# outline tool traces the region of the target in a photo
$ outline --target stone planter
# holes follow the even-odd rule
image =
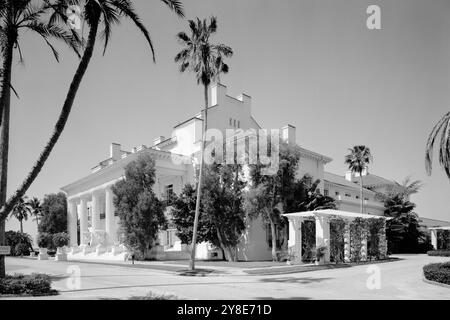
[[[48,260],[47,248],[39,248],[38,260]]]
[[[67,261],[67,255],[65,247],[58,247],[55,256],[55,261]]]

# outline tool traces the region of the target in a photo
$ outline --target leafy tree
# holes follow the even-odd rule
[[[284,226],[287,223],[281,215],[289,207],[292,202],[292,198],[297,187],[296,182],[296,174],[298,170],[300,158],[300,152],[297,146],[293,146],[286,143],[280,143],[279,154],[280,159],[278,171],[273,175],[262,175],[261,170],[263,166],[259,163],[255,165],[250,165],[250,170],[251,184],[250,189],[245,196],[245,210],[249,218],[261,217],[265,223],[269,224],[271,229],[272,257],[274,261],[278,260],[277,251],[277,229]]]
[[[8,231],[5,234],[6,241],[6,245],[10,246],[11,248],[11,255],[14,256],[29,255],[30,251],[33,251],[32,245],[32,241],[30,235],[27,234],[22,232]]]
[[[357,145],[350,149],[349,148],[350,153],[345,156],[345,164],[347,164],[349,169],[354,173],[359,174],[360,180],[360,210],[362,214],[364,210],[363,182],[363,177],[362,172],[366,169],[368,164],[372,161],[372,156],[369,148],[363,145]]]
[[[104,40],[103,53],[104,54],[110,39],[113,26],[119,24],[124,17],[130,19],[143,34],[149,45],[153,55],[153,59],[155,62],[153,45],[148,31],[143,24],[133,5],[132,0],[44,0],[48,7],[54,9],[49,19],[49,24],[60,21],[67,22],[66,13],[70,6],[83,4],[82,9],[82,16],[84,20],[89,28],[87,40],[82,42],[87,44],[85,44],[81,59],[68,90],[64,103],[52,134],[46,145],[29,173],[20,186],[8,200],[4,206],[0,206],[0,219],[9,213],[12,207],[19,198],[23,196],[40,172],[57,142],[63,131],[68,119],[80,85],[84,77],[92,58],[98,35],[100,34]],[[179,16],[183,16],[183,9],[180,1],[174,0],[160,0],[165,4]],[[99,28],[103,25],[103,31],[99,34]]]
[[[53,45],[50,41],[51,38],[63,41],[78,54],[79,40],[74,33],[70,32],[65,26],[60,24],[55,21],[44,23],[43,19],[48,13],[47,7],[45,1],[31,0],[2,0],[0,3],[0,16],[1,72],[0,107],[0,123],[1,127],[0,140],[0,246],[4,240],[4,221],[20,198],[25,194],[26,190],[17,195],[11,203],[5,208],[7,193],[8,163],[9,151],[10,108],[12,84],[11,83],[15,53],[17,52],[20,62],[23,61],[21,46],[21,38],[24,33],[28,33],[36,35],[42,38],[45,44],[48,45],[56,59],[59,60],[59,54]],[[5,277],[4,256],[0,256],[0,278]]]
[[[67,232],[67,202],[66,195],[61,192],[56,194],[50,194],[45,196],[42,203],[42,217],[38,229],[40,233],[45,232],[45,233],[54,234],[62,232]]]
[[[198,235],[196,239],[197,243],[208,241],[214,245],[221,248],[224,253],[224,257],[229,261],[237,261],[236,247],[245,228],[242,191],[245,185],[241,178],[242,171],[239,165],[222,165],[214,164],[205,167],[205,180],[201,210],[202,213],[199,219],[197,231]],[[191,244],[193,231],[193,222],[195,215],[196,191],[192,185],[188,184],[184,188],[182,192],[175,201],[172,212],[174,225],[177,227],[177,235],[183,243]]]
[[[410,197],[410,196],[418,192],[421,188],[423,184],[421,180],[412,180],[411,176],[407,176],[401,183],[394,181],[394,185],[388,187],[386,193],[377,193],[376,198],[384,202],[384,201],[397,195],[401,197],[407,201]]]
[[[195,216],[196,196],[197,193],[195,187],[191,184],[186,184],[183,188],[182,192],[177,196],[173,202],[172,215],[173,224],[176,226],[177,230],[176,234],[183,244],[191,244],[193,237],[193,225]],[[212,228],[205,219],[205,215],[201,215],[199,218],[196,241],[200,243],[208,240],[207,234],[211,232]],[[203,206],[201,206],[200,211],[203,212]]]
[[[189,20],[189,26],[191,35],[189,36],[184,32],[179,32],[176,37],[184,47],[175,57],[175,62],[180,64],[180,71],[184,72],[187,70],[195,72],[197,83],[203,85],[204,93],[205,106],[203,110],[203,125],[202,140],[200,156],[200,168],[198,180],[197,194],[193,234],[190,267],[191,271],[195,269],[195,248],[200,210],[200,206],[204,165],[204,153],[206,137],[206,133],[208,126],[208,88],[212,82],[219,80],[221,73],[228,73],[229,69],[228,65],[223,61],[224,57],[231,57],[233,53],[231,48],[223,44],[214,44],[210,42],[210,37],[217,32],[217,19],[213,16],[208,23],[206,19],[202,21],[197,17],[197,21]]]
[[[318,189],[318,187],[321,181],[318,179],[312,182],[312,176],[306,175],[296,182],[295,200],[296,200],[294,209],[291,211],[298,212],[309,211],[329,209],[337,209],[336,203],[334,198],[328,196],[322,195]]]
[[[23,233],[23,221],[29,220],[28,219],[28,215],[31,214],[31,210],[25,198],[21,197],[23,198],[20,198],[18,203],[14,206],[12,214],[19,222],[20,224],[20,232]]]
[[[153,190],[153,186],[155,182],[155,160],[147,153],[139,155],[138,159],[128,164],[125,168],[125,179],[118,182],[113,186],[114,200],[114,204],[120,219],[120,224],[124,232],[126,246],[135,254],[138,259],[144,259],[147,251],[151,249],[161,228],[167,226],[162,203],[156,196]]]
[[[203,200],[204,204],[204,214],[209,221],[209,224],[214,225],[215,233],[209,240],[214,244],[221,247],[228,261],[237,261],[237,253],[236,248],[246,227],[244,222],[243,193],[245,182],[241,179],[242,175],[242,171],[240,165],[222,165],[214,164],[205,168],[205,175],[204,196]]]
[[[417,252],[420,239],[424,236],[420,230],[419,219],[417,214],[413,212],[415,204],[407,200],[402,195],[398,194],[385,200],[385,216],[394,218],[386,222],[386,234],[388,241],[388,250],[391,252]]]
[[[42,215],[42,207],[39,199],[35,197],[34,197],[28,201],[28,205],[30,209],[30,213],[34,218],[35,222],[36,220],[37,230],[39,227],[39,220]]]

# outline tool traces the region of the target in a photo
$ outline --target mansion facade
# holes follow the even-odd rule
[[[179,194],[187,183],[195,183],[196,154],[200,151],[203,121],[201,113],[176,125],[173,129],[171,137],[161,136],[153,140],[152,146],[140,145],[129,151],[123,150],[120,144],[111,143],[109,157],[94,167],[90,174],[60,188],[67,195],[68,205],[68,229],[72,251],[68,257],[106,259],[123,259],[128,254],[123,244],[119,224],[119,218],[115,211],[113,200],[112,186],[118,181],[124,178],[124,167],[143,153],[151,154],[155,161],[155,178],[154,192],[164,201],[170,201],[173,194]],[[307,174],[314,179],[320,179],[319,192],[336,199],[339,211],[360,212],[360,196],[359,178],[349,172],[342,176],[327,172],[325,167],[332,159],[319,153],[300,147],[301,156],[299,170],[297,174],[299,178]],[[216,84],[211,87],[210,104],[208,111],[208,127],[219,130],[225,134],[226,129],[240,129],[244,131],[262,128],[252,115],[252,98],[244,93],[236,97],[232,97],[227,94],[227,88],[221,84]],[[271,259],[270,236],[261,220],[250,220],[238,247],[238,259],[247,261]],[[377,200],[375,196],[377,192],[383,192],[395,185],[392,181],[364,172],[363,186],[364,206],[364,213],[379,216],[383,215],[384,208],[383,203]],[[157,246],[152,249],[152,257],[159,259],[185,259],[189,257],[190,248],[182,243],[176,236],[176,229],[169,229],[160,232]],[[196,252],[198,259],[222,259],[222,252],[208,243],[200,243]],[[296,128],[292,125],[286,125],[280,129],[280,136],[288,143],[296,144]],[[78,222],[80,231],[78,236],[77,227]]]

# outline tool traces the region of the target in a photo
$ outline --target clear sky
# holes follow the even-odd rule
[[[187,18],[217,16],[219,29],[216,40],[231,46],[236,52],[230,61],[231,71],[221,79],[233,96],[244,92],[252,96],[254,117],[264,128],[278,128],[289,123],[297,127],[297,140],[300,145],[334,158],[325,170],[340,174],[345,173],[344,157],[349,147],[358,144],[369,145],[375,158],[369,172],[399,181],[410,175],[426,183],[420,193],[412,198],[421,217],[450,220],[449,198],[450,182],[436,163],[431,177],[426,176],[424,165],[424,151],[426,139],[432,127],[450,108],[450,36],[450,1],[446,0],[282,0],[184,0]],[[142,144],[151,145],[152,140],[159,135],[170,136],[172,126],[199,111],[202,101],[202,89],[198,87],[192,74],[181,75],[173,60],[180,47],[175,38],[175,33],[187,29],[187,22],[176,17],[160,1],[134,0],[136,7],[154,40],[157,63],[153,64],[150,52],[142,36],[130,22],[126,21],[116,27],[105,57],[98,47],[79,92],[65,131],[40,175],[27,193],[29,197],[58,192],[60,187],[88,174],[93,166],[109,156],[109,144],[117,141],[127,150]],[[57,65],[48,49],[38,37],[28,33],[22,37],[21,47],[25,58],[25,64],[14,63],[13,83],[20,95],[20,100],[13,98],[11,117],[11,151],[8,189],[11,193],[26,175],[50,135],[78,61],[73,54],[61,46],[62,61]],[[380,5],[382,30],[368,30],[366,26],[366,8],[372,4]],[[18,223],[12,218],[7,224],[7,229],[18,229]],[[35,224],[29,221],[24,228],[26,232],[34,233]]]

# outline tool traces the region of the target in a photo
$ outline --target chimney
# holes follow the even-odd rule
[[[346,172],[345,175],[345,179],[348,181],[352,181],[352,173],[350,170]]]
[[[110,159],[111,157],[113,161],[117,161],[117,160],[121,159],[121,145],[117,143],[111,143],[110,148]]]
[[[159,144],[160,143],[165,140],[165,137],[164,136],[160,136],[156,138],[153,140],[153,145],[155,146]]]
[[[213,106],[222,104],[227,92],[227,87],[219,83],[218,83],[211,85],[211,95],[210,106]]]
[[[288,124],[288,125],[282,128],[281,129],[281,136],[282,140],[286,142],[291,145],[294,145],[296,142],[296,127]]]

